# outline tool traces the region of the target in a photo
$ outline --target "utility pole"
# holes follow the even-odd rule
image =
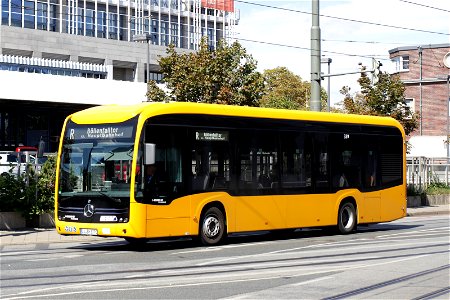
[[[419,95],[420,103],[420,116],[419,131],[421,137],[423,135],[422,126],[422,119],[423,121],[422,110],[423,105],[422,102],[422,63],[422,48],[420,45],[418,48],[419,56],[420,72],[419,77],[419,81],[420,97]]]
[[[311,111],[321,111],[321,46],[320,35],[319,16],[319,0],[312,0],[312,16],[311,39],[311,89],[310,106]]]

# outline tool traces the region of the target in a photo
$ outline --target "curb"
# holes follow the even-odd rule
[[[427,211],[419,212],[421,211],[417,212],[407,213],[407,217],[419,216],[436,215],[446,215],[450,214],[450,211],[439,211],[425,212]]]

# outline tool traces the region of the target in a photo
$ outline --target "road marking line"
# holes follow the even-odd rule
[[[324,276],[326,277],[322,277],[306,281],[293,284],[289,285],[292,286],[299,286],[308,284],[317,282],[330,279],[335,278],[332,276]]]
[[[436,228],[428,229],[413,231],[396,233],[392,234],[376,236],[376,238],[390,237],[393,236],[409,235],[419,233],[431,231],[446,231],[444,232],[450,231],[450,227],[439,227],[441,228]]]

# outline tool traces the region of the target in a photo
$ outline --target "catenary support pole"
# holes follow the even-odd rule
[[[320,37],[319,14],[319,0],[312,0],[312,16],[311,39],[311,86],[310,109],[312,111],[321,111],[321,50]]]

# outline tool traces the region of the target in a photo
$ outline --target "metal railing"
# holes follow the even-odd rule
[[[416,190],[421,191],[425,190],[430,184],[435,183],[443,183],[449,186],[450,184],[450,157],[437,158],[417,157],[408,157],[407,160],[407,174],[406,174],[408,186],[413,186]]]

